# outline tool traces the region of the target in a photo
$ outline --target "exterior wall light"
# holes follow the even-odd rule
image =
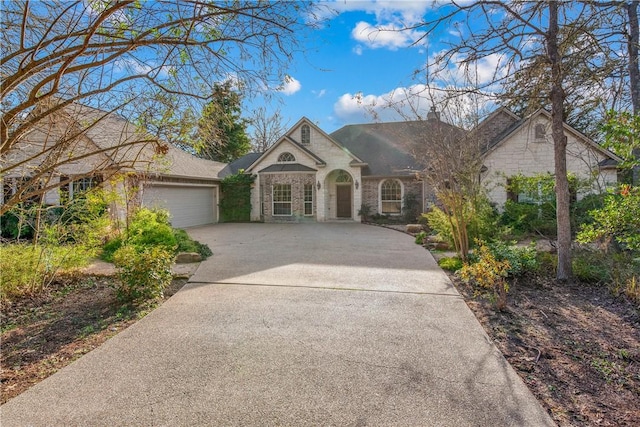
[[[320,181],[317,181],[317,189],[319,190],[321,189],[321,185]]]
[[[355,182],[355,189],[357,190],[359,187],[359,183],[357,179]]]

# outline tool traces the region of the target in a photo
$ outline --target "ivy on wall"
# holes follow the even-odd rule
[[[250,198],[252,185],[255,180],[255,176],[246,174],[241,169],[238,173],[225,177],[221,182],[221,188],[222,196],[219,204],[221,217],[221,222],[243,222],[250,221],[251,205]]]

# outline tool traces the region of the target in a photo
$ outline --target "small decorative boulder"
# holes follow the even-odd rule
[[[406,227],[406,232],[410,234],[417,234],[424,230],[422,225],[420,224],[407,224]]]
[[[199,262],[203,261],[201,255],[195,252],[180,252],[182,253],[178,253],[175,259],[175,263],[178,264],[182,264]]]

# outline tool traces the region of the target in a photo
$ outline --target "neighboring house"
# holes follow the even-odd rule
[[[252,208],[251,219],[255,221],[286,222],[348,220],[361,221],[361,207],[367,206],[370,214],[398,215],[402,213],[406,196],[410,195],[419,201],[423,209],[427,209],[435,200],[428,186],[421,178],[421,173],[429,166],[417,163],[415,154],[420,152],[420,146],[436,138],[473,138],[483,146],[484,166],[481,178],[488,188],[491,201],[501,208],[508,196],[504,185],[509,176],[518,174],[531,175],[553,171],[553,144],[550,138],[550,116],[543,109],[522,120],[502,107],[492,114],[470,133],[440,120],[439,114],[432,110],[427,120],[417,121],[348,125],[328,135],[306,118],[302,118],[289,131],[264,153],[252,153],[230,164],[223,170],[222,176],[243,170],[256,176],[251,198]],[[568,138],[567,160],[568,170],[582,178],[593,178],[593,192],[617,183],[616,166],[620,159],[569,126],[565,125],[565,133]]]
[[[111,186],[120,194],[123,202],[112,207],[114,215],[121,216],[132,206],[162,207],[168,209],[173,227],[185,227],[218,222],[219,174],[226,164],[197,158],[169,144],[160,142],[120,116],[79,104],[72,104],[51,115],[23,138],[2,160],[2,202],[16,192],[25,181],[32,180],[46,190],[41,201],[47,205],[57,205],[96,185]]]

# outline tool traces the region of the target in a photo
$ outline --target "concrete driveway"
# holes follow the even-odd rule
[[[154,425],[369,426],[541,426],[554,424],[485,334],[483,330],[427,251],[414,244],[411,237],[392,230],[356,224],[226,224],[189,230],[195,238],[209,244],[215,255],[200,266],[190,283],[157,310],[79,360],[1,407],[1,425]]]

